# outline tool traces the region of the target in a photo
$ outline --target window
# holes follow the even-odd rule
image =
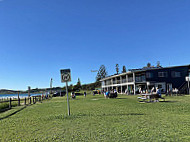
[[[149,72],[146,73],[146,78],[153,78],[153,73]]]
[[[167,77],[168,76],[167,72],[158,72],[158,77]]]
[[[162,88],[162,84],[158,84],[158,89]]]
[[[181,77],[181,72],[172,71],[171,76],[174,77]]]

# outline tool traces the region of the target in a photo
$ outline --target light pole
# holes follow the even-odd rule
[[[50,94],[52,94],[52,88],[53,78],[51,78],[50,83]]]
[[[188,76],[188,94],[190,94],[190,83],[189,85],[190,78]]]
[[[187,75],[186,80],[188,83],[188,94],[190,94],[190,82],[189,84],[190,80],[190,77],[188,76]]]

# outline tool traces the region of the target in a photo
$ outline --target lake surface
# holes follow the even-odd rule
[[[0,94],[0,98],[18,98],[18,94]],[[28,94],[19,94],[20,99],[21,98],[28,97]],[[43,95],[41,94],[30,94],[30,96]]]

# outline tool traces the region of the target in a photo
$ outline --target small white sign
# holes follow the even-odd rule
[[[186,81],[190,81],[190,77],[188,75],[186,78]]]
[[[71,80],[71,73],[70,69],[62,69],[61,71],[60,69],[61,75],[61,80],[62,84],[64,82],[70,82]]]

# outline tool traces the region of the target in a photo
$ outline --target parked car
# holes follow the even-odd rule
[[[66,92],[64,91],[60,91],[62,92],[55,92],[53,95],[53,97],[61,96],[65,96]]]
[[[75,95],[77,96],[84,95],[82,93],[76,92],[75,91]]]

